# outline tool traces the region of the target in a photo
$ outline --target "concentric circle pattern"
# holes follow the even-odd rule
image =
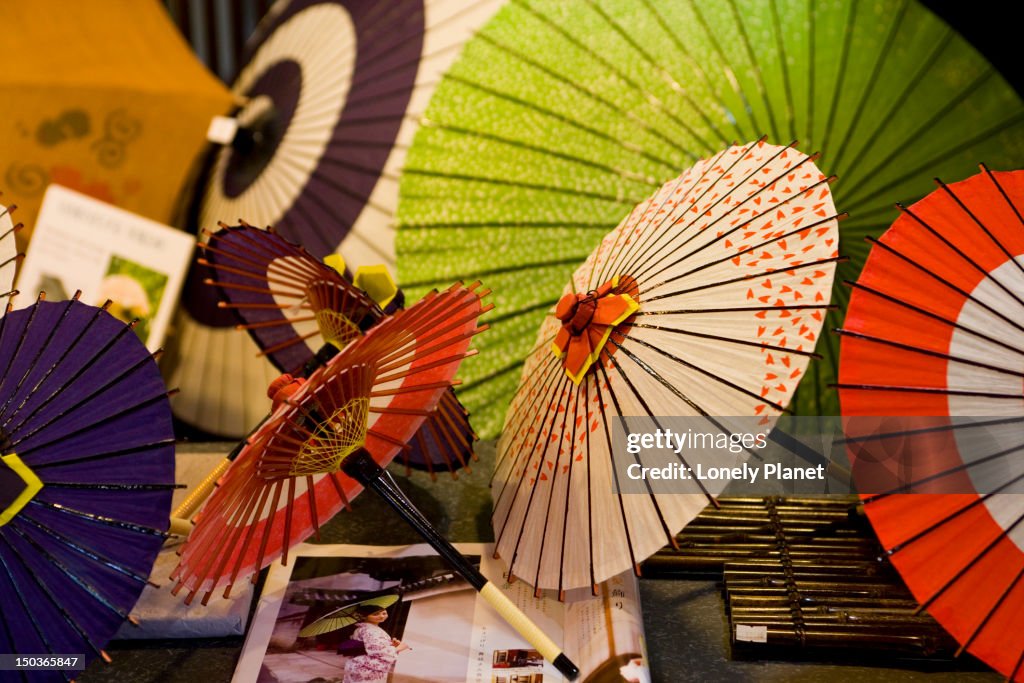
[[[893,447],[867,460],[851,451],[854,477],[865,496],[866,513],[897,569],[918,600],[966,649],[1012,680],[1024,680],[1024,624],[1024,462],[1022,458],[1024,410],[1024,171],[994,172],[983,166],[981,174],[945,186],[907,208],[875,245],[854,288],[842,336],[839,390],[849,438],[891,441]],[[873,423],[884,426],[875,433],[867,430]]]

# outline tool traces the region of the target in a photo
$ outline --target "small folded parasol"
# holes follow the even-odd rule
[[[384,267],[359,268],[353,281],[343,274],[343,264],[338,270],[314,258],[311,253],[274,232],[244,225],[224,228],[210,236],[201,263],[208,265],[226,300],[220,306],[237,312],[255,341],[281,372],[305,377],[333,355],[379,323],[385,315],[401,309],[403,299]],[[430,472],[450,471],[453,475],[475,458],[472,442],[476,439],[469,425],[467,413],[449,389],[399,458],[403,464]]]
[[[99,656],[109,659],[102,648],[126,618],[139,596],[166,535],[174,478],[174,445],[168,395],[153,358],[133,332],[102,309],[80,303],[77,298],[56,304],[40,299],[27,309],[7,312],[0,323],[0,593],[5,597],[0,619],[0,651],[8,653]]]
[[[850,451],[867,515],[898,571],[919,602],[970,652],[1009,678],[1024,681],[1024,461],[1022,457],[1024,405],[1024,171],[994,172],[982,165],[982,173],[948,186],[939,180],[939,189],[907,208],[875,245],[854,288],[842,334],[839,389],[848,437],[858,446]]]
[[[712,491],[695,478],[680,492],[619,495],[614,491],[617,474],[613,465],[612,426],[617,416],[776,416],[786,408],[812,356],[824,319],[837,260],[838,223],[827,178],[807,155],[794,148],[771,145],[761,141],[728,148],[692,167],[635,208],[576,271],[542,326],[506,418],[493,483],[496,554],[504,558],[511,573],[537,587],[562,590],[593,586],[629,568],[639,572],[639,563],[667,543],[714,497]]]

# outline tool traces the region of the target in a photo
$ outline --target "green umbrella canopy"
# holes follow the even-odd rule
[[[837,207],[851,216],[840,224],[842,254],[851,259],[839,269],[828,327],[837,327],[849,295],[840,282],[855,278],[869,250],[863,237],[878,234],[895,218],[894,201],[910,201],[933,190],[933,176],[958,177],[972,173],[980,160],[999,170],[1024,163],[1024,103],[978,52],[942,21],[912,0],[751,0],[660,2],[653,0],[512,0],[475,37],[438,87],[411,148],[400,187],[397,248],[400,281],[412,297],[457,279],[482,281],[495,292],[491,331],[477,339],[481,354],[462,365],[460,396],[472,413],[476,430],[486,439],[500,432],[504,410],[518,383],[521,364],[535,342],[540,322],[561,295],[570,275],[604,236],[638,203],[684,169],[737,141],[767,135],[768,141],[821,152],[819,167],[839,177],[833,188]],[[827,385],[835,380],[838,339],[825,333],[817,349],[823,360],[813,363],[791,407],[805,414],[838,414],[838,401]]]
[[[299,637],[310,637],[332,632],[353,624],[359,620],[357,616],[356,609],[361,606],[370,605],[385,609],[392,606],[399,600],[399,596],[394,594],[387,594],[367,599],[344,606],[326,614],[301,629],[299,633]]]

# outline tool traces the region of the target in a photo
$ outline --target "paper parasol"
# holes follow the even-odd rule
[[[874,247],[851,296],[841,344],[840,391],[844,416],[928,416],[929,429],[887,432],[906,453],[904,471],[896,471],[892,488],[879,487],[873,471],[886,463],[854,462],[858,482],[869,481],[864,508],[884,547],[915,597],[966,649],[1011,679],[1022,680],[1024,653],[1024,465],[1021,457],[1024,405],[1024,171],[991,172],[983,166],[983,172],[964,181],[944,186],[905,210]],[[888,424],[913,426],[918,418],[891,418]],[[948,416],[943,429],[935,416]],[[908,489],[924,493],[899,494]]]
[[[449,388],[458,363],[469,354],[469,342],[478,330],[476,320],[485,310],[475,286],[456,285],[443,293],[433,292],[412,308],[398,312],[352,343],[292,393],[243,449],[201,514],[172,578],[190,589],[188,600],[202,590],[206,601],[214,589],[226,582],[228,589],[240,574],[252,573],[280,554],[285,562],[288,548],[318,529],[321,510],[326,520],[366,487],[378,494],[411,526],[558,670],[573,680],[579,671],[556,644],[428,522],[383,469],[415,434]],[[287,390],[282,386],[274,401]]]
[[[613,491],[612,424],[618,415],[735,416],[777,416],[791,398],[812,354],[825,315],[837,257],[837,221],[827,179],[808,156],[793,148],[758,142],[729,148],[689,169],[641,204],[608,235],[574,275],[555,310],[545,320],[510,409],[499,446],[494,482],[496,550],[513,574],[540,588],[569,589],[594,585],[637,564],[663,546],[707,504],[711,494],[694,481],[690,494],[616,495]]]
[[[397,179],[419,118],[441,74],[458,54],[460,45],[497,9],[498,0],[426,2],[411,0],[383,3],[366,0],[297,0],[276,4],[248,48],[234,91],[249,100],[237,116],[250,133],[235,145],[214,151],[198,187],[189,221],[195,231],[243,219],[259,225],[275,225],[282,235],[305,246],[318,259],[338,250],[353,264],[384,263],[393,267],[393,215],[398,193]],[[239,436],[255,425],[270,407],[261,391],[275,375],[246,335],[235,332],[233,317],[216,310],[216,296],[200,285],[207,274],[194,267],[186,292],[186,310],[179,318],[181,354],[171,381],[184,390],[173,402],[177,416],[213,433]],[[194,384],[204,378],[217,377],[220,381]],[[235,388],[229,392],[216,391],[223,384]]]
[[[233,98],[227,88],[201,65],[159,2],[123,0],[99,3],[67,3],[60,0],[39,0],[29,3],[0,3],[0,24],[11,34],[5,46],[4,73],[0,80],[0,100],[8,104],[0,112],[0,180],[26,225],[33,226],[48,184],[57,183],[163,223],[172,222],[178,199],[202,152],[210,118],[230,112]]]
[[[390,607],[399,600],[399,595],[389,594],[363,600],[337,609],[319,618],[302,629],[299,633],[299,637],[310,637],[332,632],[358,622],[355,611],[359,606],[370,605],[377,606],[383,609]]]
[[[432,294],[409,309],[397,313],[348,346],[327,365],[315,372],[298,392],[279,407],[242,450],[199,515],[197,524],[183,549],[181,561],[173,576],[179,581],[175,589],[188,588],[190,597],[201,592],[206,600],[213,590],[255,573],[279,557],[286,561],[288,548],[308,537],[363,489],[359,484],[339,472],[340,460],[362,443],[381,466],[391,462],[412,438],[449,387],[460,360],[467,355],[470,340],[479,330],[476,321],[483,309],[477,288],[457,286]],[[349,439],[343,443],[326,427],[311,427],[309,421],[323,422],[336,431],[345,428]]]
[[[772,144],[799,143],[807,151],[821,150],[821,168],[843,180],[835,189],[837,205],[852,215],[840,228],[851,264],[840,266],[841,277],[852,278],[866,257],[862,236],[880,233],[894,217],[888,196],[919,197],[927,193],[932,174],[963,175],[979,158],[1006,165],[1024,164],[1024,104],[1002,78],[954,31],[914,1],[839,2],[706,2],[517,0],[507,4],[465,48],[436,91],[410,151],[401,181],[397,246],[399,282],[410,297],[442,281],[481,279],[494,291],[496,311],[479,356],[466,363],[460,395],[483,439],[496,436],[536,329],[568,275],[635,204],[696,161],[732,143],[766,135]],[[799,413],[838,414],[838,401],[826,383],[833,382],[838,340],[823,334],[822,361],[810,364],[812,392],[801,391],[792,407]],[[842,306],[848,293],[838,288],[832,300]],[[828,326],[841,324],[836,312]]]
[[[0,435],[3,445],[0,467],[0,592],[5,598],[0,620],[0,653],[106,656],[102,649],[128,615],[142,590],[165,537],[174,485],[174,444],[167,393],[153,358],[130,328],[100,309],[73,300],[55,303],[40,300],[28,309],[9,311],[0,321]]]
[[[248,225],[222,229],[211,235],[204,249],[206,256],[202,263],[210,267],[225,299],[221,306],[236,311],[244,321],[243,325],[280,371],[304,377],[346,345],[380,322],[386,314],[399,310],[404,300],[384,268],[359,269],[354,283],[339,271],[315,258],[304,249],[270,230],[262,230]],[[474,459],[473,444],[475,437],[468,423],[468,415],[450,389],[445,394],[400,457],[402,464],[433,472],[437,470],[454,472]],[[362,289],[356,283],[374,291],[384,310]]]

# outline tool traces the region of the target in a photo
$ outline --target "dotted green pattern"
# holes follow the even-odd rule
[[[397,246],[399,278],[410,299],[456,280],[480,280],[494,291],[491,330],[477,338],[480,354],[462,364],[460,394],[481,437],[495,437],[519,380],[522,361],[537,342],[537,329],[578,265],[632,207],[689,166],[736,141],[745,142],[765,135],[776,145],[798,140],[802,151],[820,151],[819,168],[840,177],[833,187],[837,208],[852,215],[840,224],[842,254],[851,259],[838,270],[828,329],[839,326],[849,293],[841,281],[855,278],[869,251],[864,236],[880,234],[895,217],[894,201],[912,202],[933,189],[933,175],[952,182],[974,173],[980,160],[997,169],[1017,168],[1024,162],[1024,103],[980,55],[942,21],[910,0],[511,0],[467,46],[438,87],[408,155],[400,189]],[[835,381],[838,353],[837,336],[824,333],[818,348],[823,360],[812,363],[791,408],[806,414],[838,414],[838,399],[828,384]]]

